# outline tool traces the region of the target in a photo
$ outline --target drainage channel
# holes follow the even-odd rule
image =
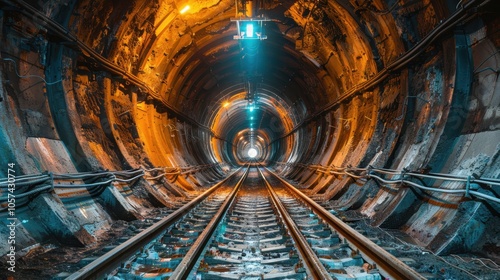
[[[314,252],[314,255],[318,258],[333,279],[371,280],[388,279],[427,279],[374,243],[335,217],[329,212],[308,198],[286,182],[274,175],[269,177],[273,183],[273,187],[286,209]]]
[[[186,269],[190,269],[193,265],[189,262],[190,256],[197,254],[197,250],[204,247],[229,206],[233,200],[240,186],[248,174],[248,167],[246,171],[236,171],[223,181],[217,184],[176,211],[122,244],[65,279],[182,279]]]

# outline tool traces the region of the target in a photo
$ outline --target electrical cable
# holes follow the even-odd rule
[[[135,180],[141,177],[143,177],[144,174],[139,174],[141,175],[138,175],[129,179],[123,179],[115,178],[114,182],[115,181],[120,182],[130,182]]]
[[[491,200],[495,202],[500,203],[500,198],[498,198],[487,195],[484,194],[476,191],[469,191],[469,194],[477,196],[483,198],[487,200]]]
[[[161,177],[165,176],[166,174],[167,173],[162,173],[154,177],[148,177],[144,179],[151,180],[156,180],[160,178]]]
[[[161,171],[165,171],[167,169],[171,168],[175,169],[177,168],[171,167],[163,167],[165,168],[160,167],[159,168],[155,168],[144,170],[146,172]]]
[[[54,178],[57,179],[61,180],[70,179],[85,179],[94,177],[98,176],[107,175],[111,174],[111,172],[100,172],[98,173],[83,174],[79,173],[73,174],[72,173],[68,174],[54,174]]]
[[[45,186],[29,191],[15,196],[16,199],[19,199],[24,197],[39,192],[47,191],[48,190],[52,190],[53,188],[53,186],[52,185],[49,185]],[[5,199],[7,200],[6,197]]]
[[[362,175],[356,175],[346,171],[344,173],[349,176],[357,179],[366,179],[366,176]]]
[[[16,180],[15,186],[16,188],[21,187],[38,184],[44,182],[51,178],[48,176],[46,177],[45,177],[31,181],[24,182],[20,183]],[[8,188],[9,183],[6,184],[0,184],[0,187],[3,188]]]
[[[103,186],[115,182],[128,183],[146,176],[145,171],[168,170],[176,170],[176,172],[165,172],[152,178],[148,177],[144,179],[153,180],[166,175],[177,175],[181,174],[181,170],[189,170],[189,172],[195,172],[220,165],[221,164],[206,164],[208,165],[193,166],[180,168],[178,167],[164,167],[145,170],[141,168],[132,170],[112,171],[86,172],[62,174],[55,174],[51,173],[48,175],[44,173],[33,175],[21,175],[16,178],[16,191],[19,191],[19,187],[35,185],[51,180],[50,185],[43,185],[40,187],[36,187],[29,191],[18,194],[15,194],[16,199],[23,199],[32,195],[38,195],[43,192],[59,188],[71,189],[86,188],[91,196],[97,195],[103,191]],[[65,181],[73,179],[79,180],[99,179],[103,177],[108,177],[108,180],[93,183],[77,184],[54,184],[54,179]],[[4,178],[0,180],[0,188],[7,188],[10,183],[8,178]],[[4,197],[0,197],[0,201],[8,201],[8,196]],[[0,208],[0,212],[6,211],[9,208]],[[18,204],[22,206],[29,204],[29,200],[26,203]],[[136,174],[139,175],[129,177]]]
[[[116,177],[113,178],[106,181],[99,182],[87,184],[76,184],[78,185],[72,184],[60,184],[54,185],[54,188],[89,188],[99,186],[106,184],[112,183],[116,178]]]
[[[368,179],[372,178],[381,183],[391,185],[400,185],[404,184],[413,187],[428,191],[455,194],[472,195],[479,198],[495,202],[500,204],[500,198],[482,193],[469,187],[465,189],[445,189],[425,186],[424,184],[419,184],[408,180],[408,176],[412,178],[420,180],[424,178],[447,181],[464,183],[468,184],[473,183],[477,183],[500,186],[500,180],[493,178],[477,178],[473,176],[468,177],[450,174],[433,173],[425,174],[412,172],[408,172],[406,169],[400,170],[395,170],[383,168],[374,168],[370,166],[363,168],[342,167],[315,165],[307,165],[300,163],[289,164],[289,163],[278,162],[277,164],[288,166],[299,166],[314,170],[323,173],[334,175],[346,175],[358,179]],[[396,180],[385,179],[374,173],[380,173],[389,175],[402,177]],[[352,174],[352,172],[366,171],[371,170],[367,174],[361,175]],[[322,171],[322,170],[334,169],[329,171]],[[332,171],[334,170],[342,170],[340,171]]]
[[[500,265],[496,264],[493,260],[489,259],[481,258],[470,258],[470,260],[468,261],[461,257],[457,255],[453,254],[449,255],[461,261],[466,263],[471,262],[478,262],[483,266],[491,270],[498,271],[500,271]],[[484,261],[491,263],[494,267],[492,267],[484,263]]]
[[[492,185],[500,185],[500,180],[492,178],[473,178],[455,175],[437,173],[423,174],[398,170],[394,170],[382,168],[361,168],[326,166],[318,165],[308,166],[304,164],[293,164],[328,174],[341,175],[346,175],[358,179],[374,179],[378,182],[390,185],[400,185],[402,184],[428,191],[455,194],[468,194],[483,199],[495,202],[500,204],[500,198],[485,194],[473,189],[446,189],[430,187],[410,181],[404,176],[409,176],[415,178],[424,178],[465,183],[476,183]],[[115,181],[127,183],[145,176],[145,171],[150,171],[170,169],[185,171],[168,172],[164,172],[153,177],[145,177],[149,180],[156,180],[162,176],[173,175],[188,174],[209,168],[214,165],[203,165],[178,168],[155,168],[148,170],[138,169],[118,171],[90,172],[86,172],[71,174],[54,174],[53,177],[58,180],[100,178],[104,176],[110,177],[108,180],[99,182],[82,184],[54,184],[53,188],[89,188],[100,187]],[[51,178],[48,174],[39,174],[37,175],[25,175],[16,177],[16,187],[20,187],[40,184]],[[40,188],[36,188],[28,192],[15,196],[20,197],[47,190],[47,186]],[[398,179],[387,179],[381,177],[375,173],[379,173],[402,177]],[[8,179],[0,180],[0,188],[7,188],[9,183]],[[351,172],[362,172],[370,170],[370,172],[360,175],[355,174]],[[127,177],[135,174],[139,174],[129,178],[116,178],[119,177]],[[2,197],[1,200],[5,200],[8,198]],[[291,164],[280,163],[290,166]],[[327,170],[326,172],[321,170]]]
[[[3,58],[4,61],[9,61],[13,62],[15,66],[14,69],[17,76],[22,79],[33,78],[38,78],[42,80],[46,85],[53,85],[62,82],[62,79],[52,82],[47,82],[43,77],[36,75],[20,75],[17,70],[17,65],[16,61],[10,58]]]
[[[123,176],[128,174],[132,175],[135,174],[140,173],[144,174],[144,170],[140,169],[137,169],[133,170],[119,171],[115,171],[111,172],[112,174],[119,175]]]
[[[28,181],[26,180],[31,180],[35,179],[35,180],[44,178],[43,179],[45,180],[50,179],[50,176],[46,175],[35,175],[37,176],[25,177],[23,178],[15,177],[16,186],[20,186],[19,182]],[[0,188],[7,188],[9,184],[12,184],[8,179],[7,180],[3,181],[5,180],[0,181]]]

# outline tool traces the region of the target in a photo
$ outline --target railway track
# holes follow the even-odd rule
[[[334,279],[426,279],[426,278],[363,235],[355,230],[288,183],[279,177],[267,171],[274,180],[273,188],[280,192],[280,198],[283,202],[304,236],[306,236],[314,251]]]
[[[366,238],[359,237],[357,232],[339,220],[329,212],[268,171],[253,166],[235,173],[165,218],[73,274],[66,279],[264,279],[363,279],[368,280],[389,279],[426,279]],[[368,250],[379,250],[385,253],[380,256],[380,252],[372,252]]]
[[[172,213],[141,232],[132,238],[116,247],[105,254],[66,278],[67,280],[76,279],[106,279],[113,275],[125,274],[130,272],[130,279],[141,279],[149,273],[160,273],[171,274],[172,270],[170,260],[174,263],[178,261],[176,258],[160,258],[160,254],[156,255],[153,251],[155,247],[162,237],[172,231],[179,230],[185,231],[186,236],[180,238],[181,241],[185,241],[185,238],[194,239],[188,237],[195,229],[186,229],[190,222],[197,221],[196,226],[203,224],[197,220],[196,215],[200,213],[199,208],[205,208],[208,212],[212,210],[213,206],[220,202],[219,196],[229,192],[234,188],[238,186],[246,176],[248,169],[244,173],[241,169],[236,171],[226,178]],[[168,248],[170,244],[174,250],[179,249],[177,253],[181,255],[189,250],[186,241],[186,246],[174,243],[164,245]],[[152,262],[157,260],[164,261],[156,266],[147,262]],[[143,267],[149,267],[150,271],[137,271]],[[136,271],[139,278],[133,278]],[[146,262],[140,268],[140,262]]]

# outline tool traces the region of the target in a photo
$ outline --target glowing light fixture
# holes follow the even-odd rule
[[[254,28],[252,23],[250,23],[246,25],[246,36],[249,37],[253,37],[254,35]]]
[[[226,101],[225,101],[222,106],[225,108],[227,108],[230,104],[230,102]]]
[[[190,8],[189,4],[188,6],[187,4],[180,12],[180,14],[183,14],[187,12]]]
[[[258,155],[258,151],[254,148],[250,148],[247,153],[247,154],[250,158],[254,158]]]
[[[245,18],[231,19],[231,21],[235,21],[237,26],[237,35],[232,36],[234,39],[239,40],[245,39],[254,40],[258,39],[261,40],[267,39],[267,35],[263,34],[264,30],[263,22],[270,21],[270,19],[258,17],[256,18]]]

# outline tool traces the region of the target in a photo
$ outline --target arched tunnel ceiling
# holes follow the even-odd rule
[[[263,23],[266,40],[233,40],[238,31],[233,18],[244,18],[243,13],[235,14],[236,5],[232,1],[209,2],[189,3],[191,8],[184,13],[180,12],[184,4],[165,1],[149,7],[144,4],[141,17],[149,19],[151,26],[147,26],[154,35],[144,40],[149,43],[143,46],[140,54],[134,54],[135,61],[123,57],[124,53],[118,54],[113,60],[132,62],[121,66],[132,69],[137,65],[135,72],[174,107],[179,108],[207,127],[214,127],[212,114],[222,110],[221,103],[245,91],[244,97],[249,103],[280,104],[282,113],[267,113],[262,115],[267,123],[274,120],[273,116],[286,124],[276,124],[277,127],[290,126],[290,120],[282,120],[282,116],[293,116],[292,127],[298,124],[305,118],[330,102],[350,84],[365,80],[376,71],[375,61],[371,59],[370,40],[358,27],[359,17],[350,10],[346,11],[339,3],[320,2],[316,3],[303,2],[255,2],[255,20],[266,19]],[[227,124],[221,124],[222,129],[213,129],[218,136],[230,142],[239,129],[228,128]],[[118,30],[123,36],[114,36],[115,45],[125,44],[127,49],[130,42],[121,42],[128,40],[130,35]],[[241,126],[244,114],[241,109],[235,119],[231,118],[235,128]],[[270,130],[270,139],[281,137],[283,131]],[[401,45],[398,38],[392,38],[392,45]],[[351,71],[365,73],[351,75]],[[261,110],[268,110],[269,106],[262,106]],[[323,36],[310,35],[324,32]],[[273,95],[282,100],[274,100]]]
[[[144,209],[159,205],[170,205],[170,197],[180,197],[225,177],[231,169],[249,161],[248,150],[253,147],[259,152],[255,160],[304,188],[305,194],[339,209],[355,210],[376,225],[399,230],[433,252],[466,251],[483,244],[489,254],[498,249],[498,205],[491,202],[499,199],[497,186],[474,185],[487,199],[412,189],[402,184],[397,190],[371,176],[372,167],[398,171],[385,177],[389,182],[403,180],[408,172],[448,174],[465,178],[499,178],[500,101],[498,84],[500,64],[500,22],[498,2],[485,0],[393,0],[239,1],[229,0],[45,1],[1,0],[2,113],[0,139],[6,140],[0,147],[6,153],[0,160],[3,165],[15,159],[27,175],[54,170],[62,173],[133,169],[152,170],[165,168],[164,173],[154,173],[149,178],[165,177],[169,184],[163,194],[155,191],[156,184],[146,179],[130,194],[124,195],[137,210],[132,216],[139,217]],[[419,182],[437,188],[464,189],[465,184],[426,179]],[[245,28],[250,22],[263,39],[243,39],[251,32]],[[481,225],[475,235],[467,235],[477,222]],[[497,244],[487,248],[484,241]]]
[[[449,37],[449,28],[469,19],[464,8],[453,1],[437,2],[369,1],[200,1],[191,3],[175,1],[139,1],[123,3],[114,2],[91,4],[85,0],[66,4],[75,12],[68,14],[55,3],[50,5],[32,4],[36,8],[44,10],[38,17],[48,15],[68,28],[77,38],[61,35],[61,26],[41,23],[47,35],[69,40],[78,40],[80,49],[85,47],[82,55],[75,60],[81,69],[112,69],[112,79],[122,77],[126,82],[117,88],[123,93],[140,92],[130,103],[115,100],[121,107],[108,114],[123,116],[129,106],[140,108],[154,108],[160,116],[167,112],[205,130],[222,140],[233,144],[236,133],[244,129],[247,116],[245,102],[259,104],[262,129],[266,129],[271,142],[291,133],[337,108],[344,116],[324,121],[334,128],[333,122],[349,122],[363,111],[366,131],[372,131],[371,116],[384,106],[401,106],[393,102],[408,103],[403,94],[396,96],[398,83],[404,83],[407,75],[403,66],[415,59],[415,55],[399,63],[402,54],[411,52],[413,47],[421,52],[442,38],[433,35],[434,29]],[[237,11],[245,3],[253,3],[253,20],[266,19],[262,22],[266,40],[234,40],[238,32],[234,19],[249,16]],[[457,9],[463,15],[440,25],[446,17]],[[11,8],[26,12],[23,2],[11,3]],[[481,1],[467,3],[468,8],[484,5]],[[229,100],[235,105],[229,110],[221,105]],[[188,4],[191,9],[181,12]],[[377,103],[382,95],[381,108]],[[225,111],[226,121],[221,121]],[[136,87],[129,86],[131,81]]]
[[[316,76],[317,67],[303,57],[303,54],[295,50],[295,38],[288,38],[280,33],[276,23],[272,22],[266,22],[265,31],[270,39],[254,42],[233,40],[234,36],[237,32],[234,22],[230,20],[234,15],[234,10],[212,20],[208,20],[199,26],[191,27],[191,42],[176,59],[183,62],[174,67],[181,69],[178,76],[176,70],[172,71],[167,81],[175,81],[169,91],[180,92],[173,102],[187,102],[191,101],[193,114],[199,114],[198,119],[210,120],[207,115],[219,110],[223,100],[234,99],[233,96],[242,92],[248,92],[250,87],[256,94],[256,98],[260,98],[263,104],[268,96],[264,92],[269,91],[278,97],[284,100],[284,104],[289,106],[298,102],[303,103],[311,112],[317,109],[315,104],[320,104],[328,99]],[[251,57],[245,50],[245,43],[259,49]],[[188,26],[193,17],[198,19],[198,14],[188,12],[184,16]],[[253,67],[255,73],[249,74],[246,68]],[[214,29],[217,25],[217,32],[206,31]],[[300,115],[299,110],[291,114]],[[286,29],[298,26],[294,24]]]

